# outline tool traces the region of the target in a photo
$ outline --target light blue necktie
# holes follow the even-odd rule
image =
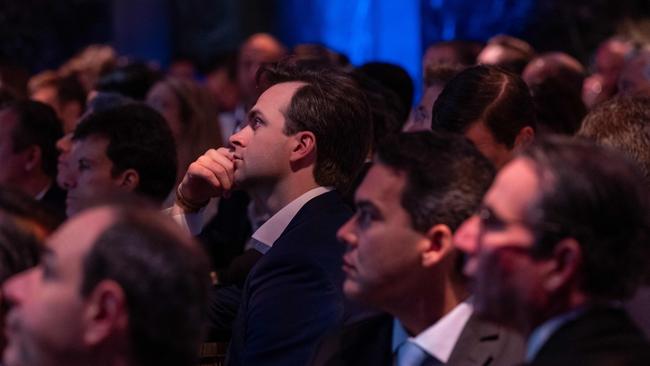
[[[400,345],[397,350],[396,366],[411,366],[434,365],[441,365],[442,363],[436,361],[436,359],[430,355],[415,343],[411,341],[407,340]]]

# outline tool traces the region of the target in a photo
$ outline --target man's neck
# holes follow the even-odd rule
[[[464,285],[446,278],[443,282],[435,278],[428,278],[417,281],[425,286],[420,285],[419,288],[404,294],[404,296],[400,296],[401,300],[396,302],[385,308],[391,314],[400,321],[409,334],[414,336],[420,333],[435,323],[447,314],[468,297],[468,293]],[[434,289],[429,285],[436,282],[441,284]]]
[[[263,211],[272,216],[291,202],[305,193],[319,186],[311,177],[291,177],[291,179],[286,179],[266,189],[260,188],[251,190],[250,194]]]

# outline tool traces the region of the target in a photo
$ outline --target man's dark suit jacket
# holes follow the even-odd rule
[[[542,347],[530,365],[539,366],[562,365],[599,366],[650,365],[650,345],[644,337],[642,333],[633,323],[624,310],[610,307],[593,307],[577,318],[561,326]]]
[[[56,182],[52,182],[51,186],[40,200],[40,201],[46,208],[50,212],[55,215],[56,219],[63,221],[66,217],[66,200],[67,192],[60,188],[59,187]]]
[[[306,365],[320,337],[336,326],[340,326],[344,318],[344,298],[341,287],[344,276],[341,268],[344,245],[336,239],[336,232],[352,214],[351,210],[345,205],[337,192],[332,191],[313,198],[302,207],[270,249],[254,266],[245,282],[241,302],[234,325],[227,365]]]
[[[392,341],[394,318],[387,314],[380,314],[346,325],[341,332],[331,334],[323,339],[312,359],[311,366],[354,366],[358,365],[389,366],[393,365]],[[462,331],[446,365],[459,366],[482,366],[487,365],[496,366],[500,365],[507,366],[519,364],[523,361],[524,349],[524,341],[521,337],[492,324],[484,322],[472,316]]]

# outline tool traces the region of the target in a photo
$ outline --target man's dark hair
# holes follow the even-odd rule
[[[456,133],[464,133],[475,123],[482,122],[490,130],[496,141],[505,145],[509,148],[513,148],[515,140],[521,129],[527,126],[535,128],[535,118],[533,101],[527,86],[519,76],[493,66],[480,65],[465,69],[449,81],[435,102],[432,112],[432,123],[433,127]]]
[[[414,228],[422,233],[427,231],[436,224],[444,224],[455,230],[461,223],[475,212],[492,181],[495,173],[493,166],[464,136],[437,131],[420,131],[422,132],[402,133],[388,138],[381,143],[377,149],[377,162],[406,173],[406,184],[401,197],[401,204],[410,216]]]
[[[86,298],[102,280],[112,280],[118,283],[124,292],[128,308],[129,330],[129,344],[136,363],[140,365],[154,365],[187,366],[196,364],[200,343],[202,339],[207,309],[207,295],[209,283],[209,272],[206,257],[198,245],[180,231],[172,221],[153,210],[144,210],[127,207],[115,209],[117,220],[99,236],[83,261],[83,277],[80,293]]]
[[[100,78],[95,88],[97,91],[106,92],[114,92],[138,101],[143,101],[146,97],[147,93],[154,84],[163,77],[159,70],[153,68],[145,62],[135,61],[131,61],[117,67]]]
[[[527,215],[537,238],[532,254],[541,257],[551,254],[557,243],[564,238],[574,238],[581,247],[582,258],[579,276],[581,289],[594,298],[607,300],[622,299],[633,294],[642,277],[643,269],[647,265],[648,251],[647,245],[650,238],[650,208],[647,189],[643,186],[641,177],[635,165],[614,150],[594,143],[585,139],[573,139],[567,137],[553,136],[542,139],[523,152],[523,157],[531,160],[535,166],[541,187],[537,201],[529,211]]]
[[[358,70],[379,83],[386,88],[393,91],[399,98],[401,107],[400,120],[403,125],[407,120],[413,104],[414,92],[414,87],[412,79],[406,70],[399,65],[382,62],[369,62],[359,67]]]
[[[598,105],[591,110],[583,120],[578,135],[592,139],[602,144],[610,146],[621,151],[637,163],[645,179],[647,187],[650,191],[650,97],[635,96],[637,97],[617,97]]]
[[[108,140],[106,154],[113,164],[113,175],[119,174],[127,169],[133,169],[138,172],[140,181],[135,191],[159,203],[163,202],[175,184],[177,163],[175,143],[171,131],[163,117],[153,109],[141,103],[133,103],[90,114],[79,123],[73,135],[72,140],[83,140],[91,136],[104,138]]]
[[[373,128],[372,149],[382,140],[387,136],[401,132],[404,124],[402,107],[398,96],[391,90],[383,86],[378,82],[357,70],[355,70],[350,73],[359,86],[364,92],[370,106],[372,113]]]
[[[263,90],[280,83],[297,81],[307,83],[296,91],[285,113],[286,121],[284,132],[289,135],[302,131],[311,131],[316,136],[317,152],[316,164],[314,173],[316,182],[323,186],[333,186],[343,192],[347,191],[359,172],[367,156],[372,138],[372,114],[366,98],[363,92],[349,75],[340,70],[319,62],[302,61],[287,59],[281,62],[261,67],[258,73],[258,82]]]
[[[62,125],[55,112],[52,108],[47,105],[40,102],[28,100],[22,100],[9,103],[4,106],[3,110],[8,110],[12,112],[16,118],[16,125],[13,131],[12,137],[13,151],[18,152],[23,151],[29,147],[35,145],[39,147],[41,151],[42,168],[45,174],[52,178],[56,177],[58,153],[56,147],[56,143],[63,135]]]

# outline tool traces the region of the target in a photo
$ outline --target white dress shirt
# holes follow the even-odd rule
[[[443,363],[447,363],[462,331],[467,323],[473,312],[473,308],[469,301],[467,300],[458,305],[435,323],[416,336],[411,338],[405,329],[397,319],[394,319],[393,335],[392,340],[392,350],[395,353],[401,344],[406,341],[410,341],[416,344],[434,358]]]

